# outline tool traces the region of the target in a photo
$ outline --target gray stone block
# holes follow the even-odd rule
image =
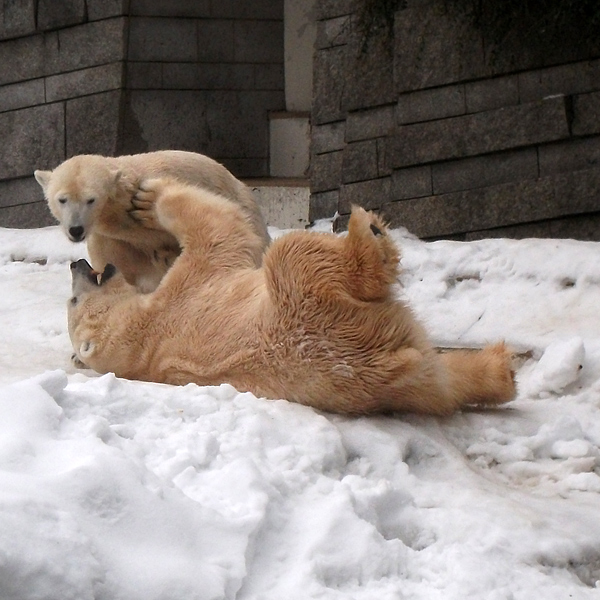
[[[377,145],[376,140],[369,140],[367,141],[350,143],[346,145],[343,151],[342,178],[342,183],[348,183],[378,178],[378,162]]]
[[[64,126],[64,107],[60,104],[50,104],[0,114],[0,139],[4,140],[0,148],[0,179],[7,179],[31,175],[35,169],[45,169],[52,168],[64,160],[65,137]]]
[[[317,22],[317,34],[315,44],[315,48],[320,49],[327,48],[347,44],[351,39],[351,17],[348,15]]]
[[[536,149],[532,147],[521,150],[512,151],[474,157],[432,165],[433,194],[439,194],[462,190],[478,188],[525,179],[536,179],[538,175],[538,158]]]
[[[316,4],[316,19],[319,20],[331,19],[336,17],[353,13],[356,9],[356,5],[355,0],[319,0]]]
[[[195,21],[189,19],[131,17],[130,21],[128,46],[129,50],[128,55],[129,60],[174,62],[193,61],[197,60],[198,52],[197,30]]]
[[[178,0],[175,2],[172,0],[129,0],[130,6],[130,14],[136,16],[184,17],[209,17],[211,14],[210,0]]]
[[[241,2],[238,0],[219,0],[212,2],[211,12],[211,16],[215,18],[248,19],[283,20],[284,10],[284,4],[283,0],[253,0],[250,2]]]
[[[343,149],[345,145],[345,137],[346,121],[339,121],[337,122],[320,125],[313,125],[311,135],[311,151],[316,154],[319,154]]]
[[[555,175],[552,179],[555,192],[555,204],[545,207],[546,213],[543,218],[551,218],[573,214],[578,214],[597,211],[599,206],[598,199],[598,191],[600,187],[600,169],[595,168]],[[531,198],[533,204],[536,198]]]
[[[198,60],[201,62],[234,62],[234,21],[229,20],[209,19],[197,20]]]
[[[220,65],[201,65],[194,62],[182,63],[170,62],[161,64],[161,71],[162,77],[161,84],[155,87],[163,89],[175,90],[179,89],[184,90],[201,90],[200,82],[203,77],[210,79],[204,86],[209,89],[214,89],[219,87],[220,77],[221,72]]]
[[[35,15],[35,0],[12,0],[4,3],[2,14],[2,19],[0,19],[0,40],[33,34],[36,30]]]
[[[219,161],[238,178],[246,178],[267,177],[269,174],[269,162],[268,158],[219,158]]]
[[[0,208],[0,227],[24,229],[43,227],[57,224],[56,223],[43,200],[38,202],[28,203],[2,208]],[[2,182],[0,183],[1,188]]]
[[[309,221],[312,222],[322,219],[331,218],[335,215],[338,210],[339,196],[339,190],[333,190],[333,191],[311,194],[309,205]]]
[[[519,103],[519,80],[517,75],[508,76],[472,82],[465,84],[465,90],[466,112],[471,113],[480,112],[504,107],[514,105]]]
[[[330,153],[314,155],[310,166],[311,178],[311,192],[316,193],[338,189],[340,187],[341,179],[343,151],[330,152]]]
[[[219,158],[267,158],[269,154],[269,132],[267,115],[269,111],[282,110],[286,104],[283,92],[271,91],[215,91],[207,93],[207,110],[206,117],[209,136],[207,148],[207,153],[211,156]]]
[[[343,120],[347,114],[341,109],[343,91],[346,84],[347,62],[347,46],[341,46],[315,52],[314,63],[312,121],[316,125]]]
[[[393,70],[393,57],[388,45],[389,41],[383,31],[379,31],[377,35],[371,38],[366,45],[359,32],[354,32],[354,39],[348,46],[347,64],[345,76],[345,83],[342,94],[342,109],[349,111],[394,103],[397,97],[394,89]]]
[[[596,167],[600,167],[600,137],[596,136],[579,139],[570,139],[566,141],[553,144],[548,144],[542,145],[538,148],[539,166],[540,176],[546,176],[555,174],[592,168]]]
[[[525,72],[518,75],[521,102],[528,102],[545,98],[554,95],[569,95],[593,91],[600,89],[600,60],[596,59]]]
[[[346,122],[346,140],[350,142],[385,136],[389,135],[393,131],[394,125],[394,105],[388,105],[349,113]]]
[[[123,88],[123,63],[119,62],[53,76],[46,77],[46,102],[52,102],[100,92]]]
[[[396,108],[396,123],[405,124],[433,120],[466,114],[465,91],[463,85],[452,85],[443,87],[402,94],[399,96]]]
[[[478,30],[474,28],[469,18],[454,12],[451,3],[434,2],[407,8],[396,13],[394,34],[395,46],[395,65],[394,76],[396,92],[400,93],[461,82],[466,80],[481,78],[488,73],[481,36]]]
[[[513,187],[506,186],[503,190],[494,189],[495,195],[489,189],[428,197],[414,200],[403,200],[386,204],[382,208],[382,212],[392,227],[405,227],[412,233],[422,238],[429,238],[459,234],[473,230],[490,228],[502,224],[511,224],[519,222],[519,216],[514,208],[503,216],[509,194],[516,191]]]
[[[120,130],[120,113],[122,92],[118,90],[78,98],[67,101],[66,106],[67,140],[67,156],[82,154],[98,154],[112,156],[117,155]]]
[[[126,76],[125,85],[127,89],[161,89],[163,86],[163,63],[149,62],[137,62],[127,61],[125,64],[125,70]],[[176,68],[177,64],[170,63],[165,65],[166,69]],[[189,63],[184,64],[189,65]]]
[[[509,238],[516,239],[535,238],[576,239],[582,241],[600,241],[600,213],[596,212],[576,216],[545,220],[507,227],[503,227],[466,233],[463,237],[464,241],[471,241],[490,238]]]
[[[349,213],[353,205],[360,206],[368,210],[373,210],[381,208],[389,198],[390,194],[391,180],[390,176],[378,179],[374,179],[362,182],[343,185],[340,190],[339,207],[339,213],[344,214]]]
[[[7,179],[0,181],[0,207],[10,207],[37,202],[44,201],[43,193],[39,185],[32,175],[31,176],[14,179]]]
[[[427,238],[453,235],[542,220],[596,211],[598,207],[597,192],[600,185],[600,170],[590,170],[506,184],[468,191],[446,194],[413,200],[407,200],[390,203],[383,207],[383,212],[393,226],[403,226],[420,237]]]
[[[254,89],[261,90],[284,90],[284,64],[270,64],[264,63],[260,64],[254,65]]]
[[[37,5],[37,25],[40,30],[56,29],[83,23],[86,21],[86,4],[85,0],[38,0]]]
[[[377,150],[378,177],[388,176],[392,175],[392,169],[388,155],[389,141],[387,137],[382,138],[376,138]]]
[[[0,85],[5,85],[11,83],[42,77],[46,71],[45,66],[47,61],[57,54],[57,33],[44,35],[40,34],[19,39],[5,41],[0,44]]]
[[[163,63],[162,68],[162,83],[159,87],[166,89],[199,90],[249,90],[254,88],[255,80],[255,65],[248,64],[176,63]]]
[[[125,58],[126,19],[118,17],[58,30],[58,38],[57,51],[46,61],[45,70],[47,75],[58,73],[99,65],[121,61]]]
[[[600,133],[600,92],[577,95],[573,99],[573,117],[571,129],[574,135],[587,135]]]
[[[432,178],[430,165],[411,167],[393,171],[392,177],[390,200],[400,200],[427,196],[432,194]]]
[[[498,74],[522,72],[533,69],[555,65],[562,65],[598,57],[600,53],[600,47],[597,39],[586,38],[579,29],[569,25],[563,20],[560,26],[552,33],[552,25],[548,28],[540,27],[535,31],[533,27],[528,31],[518,27],[510,34],[504,37],[500,43],[495,46],[488,45],[488,54],[493,58],[490,62],[490,70],[492,75]]]
[[[252,63],[283,63],[283,38],[284,34],[283,21],[250,21],[236,20],[234,24],[234,60],[239,62]]]
[[[493,152],[567,138],[569,134],[564,98],[552,98],[547,100],[436,121],[400,126],[392,141],[390,152],[390,164],[396,168]]]
[[[25,82],[0,86],[0,112],[18,109],[45,103],[44,84],[44,79],[36,79]]]
[[[129,0],[86,0],[88,17],[89,21],[105,19],[110,17],[127,15],[130,2]]]
[[[119,153],[134,153],[165,149],[179,149],[207,153],[210,134],[206,121],[207,97],[206,92],[196,91],[174,91],[134,90],[126,95],[123,115],[123,140]]]

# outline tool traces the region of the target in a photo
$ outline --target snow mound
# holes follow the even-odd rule
[[[517,373],[519,392],[516,401],[495,410],[471,410],[445,418],[405,415],[351,418],[325,414],[284,401],[267,401],[229,387],[167,386],[78,372],[71,365],[65,306],[70,293],[69,261],[82,256],[83,247],[68,243],[56,227],[37,231],[0,230],[0,599],[5,600],[308,600],[463,600],[596,599],[600,588],[600,370],[600,244],[545,240],[423,243],[403,230],[391,232],[402,248],[404,272],[397,287],[441,346],[478,346],[501,339],[533,356]]]
[[[539,397],[545,395],[561,393],[570,385],[577,381],[583,368],[585,357],[585,349],[583,339],[576,337],[569,340],[552,342],[545,350],[540,360],[532,368],[526,385],[522,389],[523,394],[533,397]]]

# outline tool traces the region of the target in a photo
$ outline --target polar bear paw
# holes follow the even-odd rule
[[[350,219],[346,241],[346,267],[348,271],[348,284],[354,296],[363,300],[371,300],[383,298],[389,293],[391,285],[395,282],[398,275],[399,253],[398,249],[387,234],[387,228],[383,220],[375,213],[366,211],[359,207],[353,207]]]
[[[129,211],[129,216],[144,227],[150,229],[161,229],[155,210],[157,199],[161,190],[161,180],[152,179],[141,182],[131,201],[132,207]]]

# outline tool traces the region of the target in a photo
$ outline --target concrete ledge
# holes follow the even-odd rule
[[[273,179],[257,179],[245,180],[246,184],[251,188],[268,226],[284,229],[305,228],[309,223],[309,207],[310,191],[307,180],[301,179],[271,178]]]

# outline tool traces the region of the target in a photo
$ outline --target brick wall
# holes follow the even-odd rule
[[[31,175],[36,168],[51,169],[70,156],[83,153],[118,154],[173,148],[203,152],[221,161],[240,176],[265,176],[268,172],[268,111],[284,109],[283,44],[283,0],[22,0],[4,3],[3,18],[0,22],[0,170],[0,227],[40,226],[54,223],[43,201],[41,190]]]
[[[600,239],[600,47],[553,48],[550,52],[513,40],[510,47],[497,49],[497,58],[491,61],[483,38],[464,16],[444,9],[445,3],[434,0],[412,0],[396,13],[391,41],[381,32],[365,45],[356,24],[353,0],[320,0],[315,64],[311,191],[311,219],[329,216],[338,211],[342,228],[353,203],[381,211],[392,224],[405,226],[420,237],[470,239],[492,235],[521,237],[531,235]]]

